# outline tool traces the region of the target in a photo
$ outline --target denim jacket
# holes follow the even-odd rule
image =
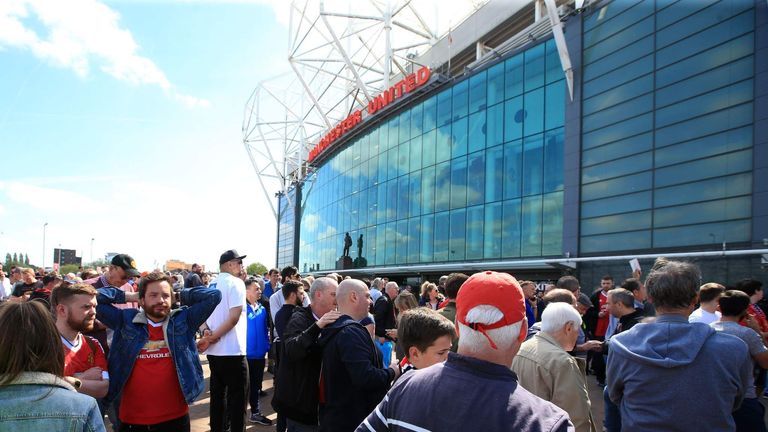
[[[19,377],[10,383],[0,387],[0,430],[19,432],[62,431],[102,432],[106,430],[95,399],[87,395],[77,393],[73,387],[64,380],[49,373],[37,372],[23,372]]]
[[[204,379],[195,340],[196,331],[212,312],[221,300],[221,292],[214,288],[196,287],[181,290],[181,303],[186,306],[171,311],[168,317],[163,323],[162,329],[177,372],[179,383],[186,402],[190,404],[202,393],[204,386]],[[144,312],[136,309],[118,309],[111,303],[125,303],[125,292],[114,287],[97,289],[97,318],[114,331],[108,362],[110,378],[109,389],[105,402],[110,403],[118,399],[132,371],[136,359],[149,337],[147,317]]]

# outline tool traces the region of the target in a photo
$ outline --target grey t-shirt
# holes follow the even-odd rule
[[[763,343],[761,337],[752,329],[741,325],[735,322],[725,321],[718,321],[710,324],[711,327],[718,331],[738,337],[746,343],[749,351],[750,356],[754,356],[768,350]],[[754,385],[750,387],[745,395],[745,398],[755,398],[757,397]]]

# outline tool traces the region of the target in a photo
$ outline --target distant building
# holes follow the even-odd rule
[[[167,260],[163,268],[165,272],[166,271],[187,270],[191,270],[193,264],[188,264],[179,260],[171,259]],[[205,271],[205,265],[200,265],[203,267],[203,271]]]
[[[54,257],[53,262],[60,266],[69,265],[73,265],[82,266],[82,258],[77,256],[76,255],[76,250],[54,248]]]

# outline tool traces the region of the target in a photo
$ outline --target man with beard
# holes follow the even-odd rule
[[[213,311],[221,299],[221,292],[214,288],[199,287],[180,290],[181,308],[170,310],[173,300],[172,279],[158,270],[142,278],[139,283],[138,293],[127,293],[117,288],[102,288],[98,290],[97,317],[114,331],[109,364],[112,377],[105,402],[117,401],[120,423],[119,431],[143,430],[184,432],[190,430],[189,405],[201,394],[204,386],[202,369],[195,342],[195,333]],[[112,303],[124,303],[137,300],[142,309],[117,309]]]
[[[89,395],[95,398],[102,398],[108,393],[109,379],[106,356],[102,347],[96,339],[82,334],[92,329],[95,321],[96,313],[96,290],[88,284],[79,283],[71,285],[65,284],[53,290],[50,299],[52,309],[55,315],[56,325],[65,349],[64,368],[64,375],[72,378],[78,392]]]

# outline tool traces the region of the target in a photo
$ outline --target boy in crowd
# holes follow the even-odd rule
[[[427,308],[421,307],[406,311],[401,316],[397,332],[398,340],[406,356],[402,359],[400,366],[402,373],[415,369],[422,369],[446,360],[456,334],[454,324],[437,312]]]

